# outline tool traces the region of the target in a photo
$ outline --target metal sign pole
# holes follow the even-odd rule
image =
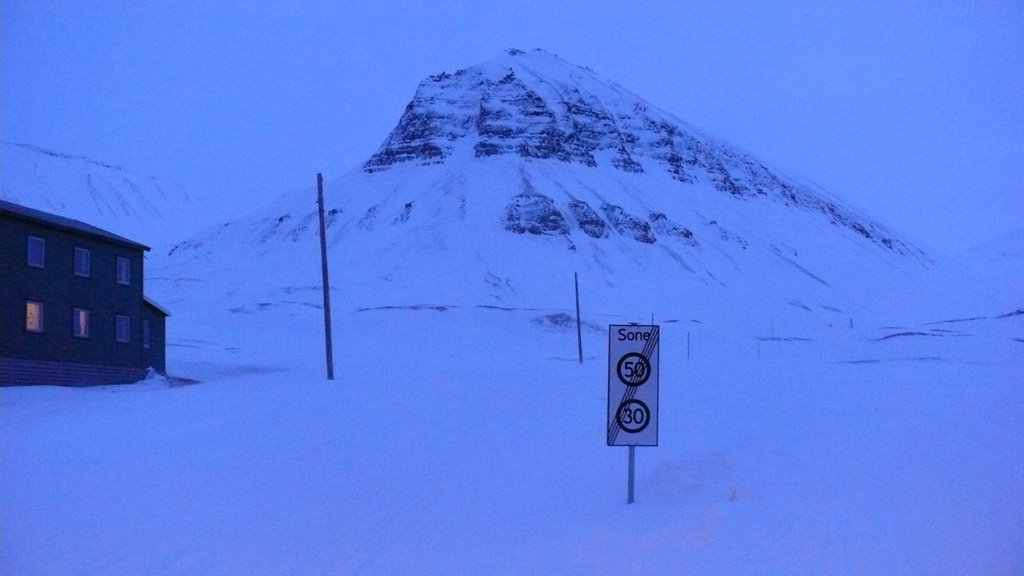
[[[635,471],[635,445],[629,445],[628,456],[628,479],[627,500],[627,504],[631,504],[634,503]]]

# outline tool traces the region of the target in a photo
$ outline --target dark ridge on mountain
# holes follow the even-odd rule
[[[59,152],[39,146],[24,143],[2,142],[2,145],[9,146],[13,149],[20,149],[33,152],[43,156],[48,156],[57,159],[77,161],[96,166],[121,171],[126,170],[121,166],[115,165],[93,159],[83,156],[70,154]]]

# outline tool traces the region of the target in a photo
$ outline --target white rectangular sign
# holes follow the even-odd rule
[[[657,446],[658,441],[659,331],[658,325],[609,325],[607,441],[608,446]]]

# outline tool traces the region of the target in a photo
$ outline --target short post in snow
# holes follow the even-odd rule
[[[609,325],[607,433],[607,445],[612,446],[628,446],[627,503],[633,503],[635,498],[635,450],[637,446],[658,446],[658,418],[660,327],[656,325]]]
[[[325,215],[323,193],[323,180],[322,173],[317,173],[317,182],[320,242],[322,267],[323,310],[324,314],[327,374],[327,379],[334,380],[331,320],[329,279],[327,257]]]

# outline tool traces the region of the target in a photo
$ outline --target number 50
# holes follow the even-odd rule
[[[622,356],[618,362],[616,370],[618,377],[622,383],[628,386],[639,386],[645,383],[650,377],[650,362],[643,354],[632,352]]]

